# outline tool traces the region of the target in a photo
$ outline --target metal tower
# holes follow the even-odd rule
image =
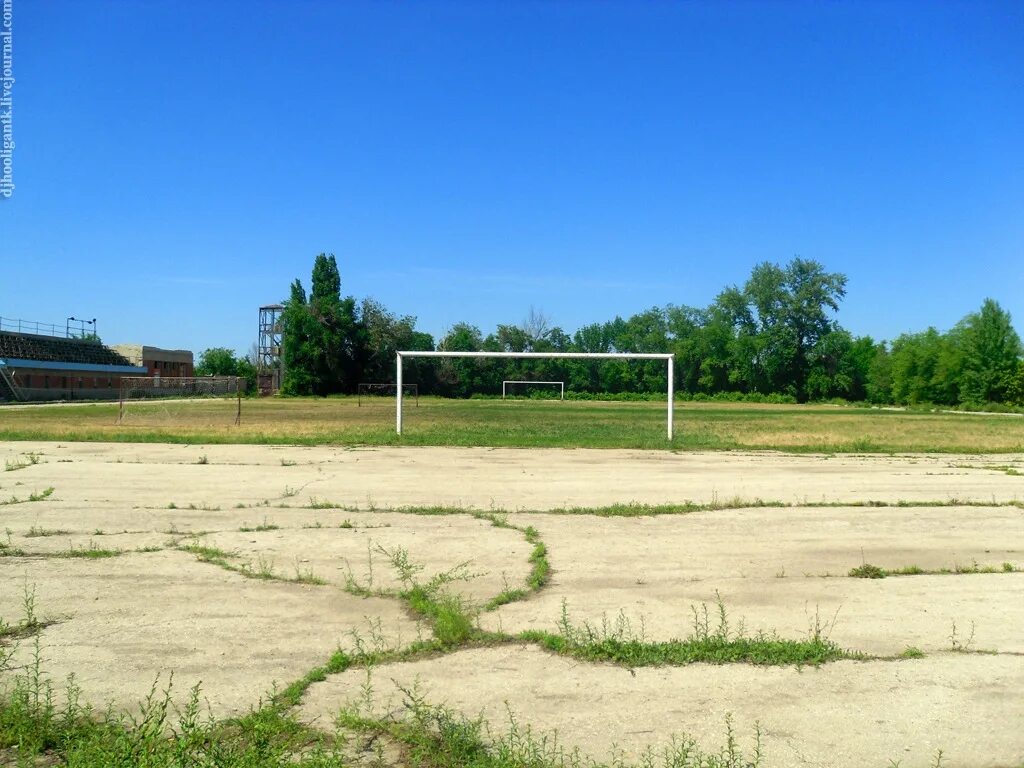
[[[284,369],[282,356],[283,336],[282,315],[284,308],[281,304],[264,305],[259,308],[258,379],[258,386],[261,395],[269,395],[279,390],[282,382]]]

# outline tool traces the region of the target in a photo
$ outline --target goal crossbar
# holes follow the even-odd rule
[[[502,399],[506,398],[507,385],[511,384],[534,385],[552,385],[560,387],[560,399],[564,400],[564,381],[550,381],[528,380],[503,380],[502,385]]]
[[[401,435],[403,418],[402,401],[403,362],[405,358],[496,358],[541,359],[581,359],[604,360],[661,360],[667,363],[667,437],[671,442],[674,431],[673,415],[674,397],[674,353],[577,353],[539,352],[490,352],[468,351],[397,351],[396,356],[396,382],[397,386],[396,409],[396,432]]]

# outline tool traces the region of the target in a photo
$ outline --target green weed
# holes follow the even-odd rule
[[[5,471],[15,471],[29,467],[38,464],[40,460],[39,455],[34,453],[23,454],[24,459],[5,460]]]
[[[714,664],[741,663],[757,665],[817,665],[842,659],[864,658],[864,655],[843,650],[828,638],[828,628],[815,621],[806,639],[792,640],[761,632],[748,637],[741,624],[736,630],[731,627],[724,603],[718,597],[715,610],[717,626],[712,626],[711,611],[706,603],[693,607],[693,632],[684,639],[653,641],[647,639],[643,622],[637,627],[621,612],[613,622],[604,617],[598,626],[586,622],[577,626],[570,621],[567,608],[564,602],[557,634],[540,631],[522,632],[519,638],[537,643],[554,652],[592,662],[605,661],[629,667],[660,665],[683,665],[701,662]]]

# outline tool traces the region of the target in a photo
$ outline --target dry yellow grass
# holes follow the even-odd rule
[[[118,425],[116,404],[50,405],[0,408],[0,439],[27,439],[160,442],[340,444],[371,444],[734,449],[776,449],[794,451],[910,452],[1024,452],[1024,417],[887,410],[828,406],[680,403],[676,407],[676,438],[670,447],[664,437],[665,405],[656,402],[522,401],[421,399],[419,407],[407,406],[404,435],[395,435],[393,400],[358,401],[354,398],[271,398],[243,401],[241,426],[233,425],[233,402],[217,401],[131,404],[126,422]]]

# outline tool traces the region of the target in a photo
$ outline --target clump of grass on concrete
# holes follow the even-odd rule
[[[239,532],[264,532],[268,531],[279,530],[280,526],[269,522],[265,516],[263,522],[254,526],[243,526],[239,528]]]
[[[521,527],[509,523],[505,515],[493,513],[472,513],[475,518],[490,521],[494,527],[518,531],[533,548],[529,558],[531,568],[523,587],[514,587],[506,583],[502,592],[484,604],[484,610],[491,611],[503,605],[523,599],[545,586],[550,579],[551,567],[547,557],[547,547],[541,539],[539,533],[533,526]]]
[[[38,454],[30,452],[23,455],[23,458],[18,458],[11,460],[5,460],[5,471],[15,471],[35,465],[40,462],[40,458]]]
[[[197,540],[188,544],[180,545],[176,549],[194,554],[199,562],[212,564],[249,578],[267,581],[276,581],[318,586],[326,585],[327,581],[315,575],[311,569],[302,567],[298,560],[295,565],[295,577],[289,577],[275,572],[273,560],[259,555],[255,561],[242,561],[238,554],[201,544]]]
[[[894,576],[943,575],[989,574],[1002,573],[1019,573],[1022,569],[1009,562],[1004,562],[997,566],[986,565],[982,566],[975,561],[968,565],[954,564],[952,568],[925,569],[915,565],[910,565],[895,569],[886,569],[876,565],[866,563],[852,569],[847,573],[851,577],[858,578],[879,579]]]
[[[828,636],[831,628],[815,620],[806,638],[797,640],[782,638],[773,633],[746,634],[742,624],[736,629],[732,628],[723,602],[717,598],[717,626],[712,626],[711,611],[706,603],[693,607],[693,630],[687,638],[662,641],[648,641],[643,622],[637,628],[622,612],[613,622],[604,617],[598,626],[587,622],[577,626],[570,619],[564,602],[557,634],[541,631],[526,631],[519,636],[557,653],[592,662],[606,661],[631,667],[662,665],[684,665],[701,662],[714,664],[741,663],[760,665],[817,665],[841,659],[865,658],[862,654],[846,651],[834,643]]]
[[[472,639],[477,633],[475,620],[477,611],[466,599],[450,591],[447,586],[458,581],[468,581],[475,576],[468,571],[468,563],[462,563],[449,570],[436,574],[423,583],[417,577],[423,572],[423,566],[412,562],[406,550],[399,547],[389,551],[382,547],[378,550],[388,558],[403,585],[397,596],[406,601],[412,610],[430,621],[436,641],[443,647],[452,647],[460,645]]]
[[[0,506],[6,506],[26,503],[30,503],[43,501],[50,497],[55,491],[54,487],[48,487],[43,490],[33,492],[26,498],[20,498],[14,495],[6,500],[0,500]]]
[[[107,710],[100,712],[81,702],[81,692],[71,679],[59,697],[41,670],[38,650],[33,663],[15,679],[12,689],[0,697],[0,754],[10,748],[19,766],[73,765],[79,768],[179,768],[183,766],[216,766],[220,768],[324,768],[346,764],[331,735],[321,735],[299,724],[292,715],[276,710],[261,710],[235,721],[219,722],[202,712],[200,685],[193,687],[185,704],[179,710],[171,700],[172,683],[161,691],[156,682],[136,714]]]
[[[581,753],[579,749],[568,749],[559,742],[556,734],[536,733],[510,710],[504,729],[493,729],[480,717],[470,718],[448,707],[429,703],[418,689],[398,687],[404,698],[402,709],[398,714],[379,715],[359,702],[342,710],[337,720],[339,727],[388,736],[403,746],[412,759],[412,764],[440,768],[759,768],[762,763],[762,742],[760,726],[756,724],[749,753],[743,749],[733,727],[731,715],[725,715],[725,743],[716,751],[703,751],[693,738],[677,736],[661,749],[648,748],[634,763],[615,756],[611,765],[597,762]]]

